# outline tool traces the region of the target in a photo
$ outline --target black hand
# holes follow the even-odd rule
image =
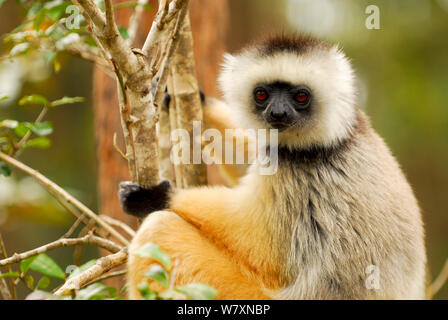
[[[143,218],[144,217],[152,212],[165,209],[168,205],[171,188],[169,181],[165,180],[158,184],[149,188],[145,188],[137,184],[128,181],[120,183],[119,198],[124,211],[132,215]]]

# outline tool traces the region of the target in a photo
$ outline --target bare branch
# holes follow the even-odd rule
[[[96,222],[97,224],[119,240],[123,245],[128,245],[129,241],[127,240],[119,233],[92,211],[78,200],[72,196],[62,188],[41,174],[37,171],[27,166],[21,162],[1,152],[0,153],[0,159],[9,164],[17,168],[31,176],[35,178],[42,186],[46,188],[48,192],[54,196],[64,207],[67,207],[66,203],[73,205],[75,207],[88,217]]]
[[[2,278],[0,278],[0,296],[5,300],[17,299],[15,291],[15,284],[13,279],[11,278],[9,279],[11,287],[11,291],[10,291],[6,282],[6,279]],[[0,235],[0,256],[7,258],[7,255],[2,236]],[[10,266],[8,266],[8,272],[11,272],[12,270]],[[2,273],[0,269],[0,277]],[[10,292],[13,291],[13,293]]]
[[[177,49],[180,37],[179,36],[179,31],[186,16],[188,12],[188,8],[184,7],[180,12],[178,17],[176,23],[173,33],[171,37],[171,41],[169,42],[167,52],[160,72],[159,79],[154,95],[154,104],[159,111],[159,105],[161,105],[166,87],[166,84],[169,72],[169,66],[171,62],[173,54]]]
[[[169,180],[171,184],[175,185],[175,175],[173,163],[170,159],[171,146],[170,135],[170,121],[169,114],[170,112],[168,106],[161,106],[159,109],[159,124],[158,128],[159,142],[159,163],[160,173],[161,179],[165,180]]]
[[[32,132],[30,129],[22,138],[17,144],[15,147],[15,152],[12,153],[11,156],[19,156],[21,153],[21,148],[28,140],[32,134]],[[48,107],[46,106],[44,106],[37,118],[36,117],[35,123],[40,123],[48,112]]]
[[[101,218],[111,225],[114,226],[118,227],[124,231],[132,238],[134,237],[136,233],[133,229],[123,222],[113,218],[106,215],[100,215]]]
[[[4,278],[0,278],[0,296],[2,296],[4,300],[11,300],[12,298],[11,292],[10,292],[6,282]],[[2,274],[0,271],[0,275]]]
[[[117,76],[120,81],[120,91],[126,91],[121,93],[124,103],[121,108],[127,111],[121,113],[126,145],[126,152],[133,180],[145,186],[150,186],[158,183],[159,178],[158,167],[158,154],[156,128],[157,114],[152,102],[151,85],[153,73],[148,64],[144,55],[140,52],[131,49],[120,35],[116,28],[110,3],[106,5],[107,17],[103,14],[92,0],[78,0],[79,5],[83,8],[86,18],[92,25],[92,32],[98,39],[111,56],[118,72]]]
[[[105,0],[104,3],[105,3],[106,19],[106,29],[107,35],[111,36],[115,36],[119,33],[118,28],[115,21],[113,5],[111,0]]]
[[[126,262],[128,257],[127,248],[123,248],[118,252],[101,258],[97,260],[93,266],[74,277],[65,282],[66,283],[56,290],[55,295],[62,295],[69,294],[73,290],[78,290],[87,285],[108,271],[118,266],[122,265]]]
[[[175,0],[170,3],[168,12],[166,6],[161,6],[158,11],[144,44],[142,50],[148,58],[155,58],[154,56],[160,43],[167,37],[166,30],[166,25],[170,23],[178,14],[182,8],[187,8],[189,1],[187,0]]]
[[[119,147],[117,143],[117,136],[116,132],[114,132],[113,139],[113,146],[115,149],[122,157],[124,159],[127,161],[128,159],[127,157]]]
[[[85,44],[77,42],[69,45],[65,50],[71,54],[79,56],[84,59],[90,61],[94,63],[103,69],[109,76],[113,75],[113,69],[110,62],[106,57],[103,52],[103,51],[97,48],[98,52],[90,50],[92,47],[88,45],[83,45]]]
[[[170,129],[171,131],[176,130],[178,127],[179,129],[178,120],[176,99],[171,98],[169,108],[169,115]],[[174,180],[173,178],[174,184],[177,188],[183,188],[184,186],[182,178],[181,164],[173,164],[174,170]],[[173,77],[171,73],[171,67],[170,70],[170,75],[168,78],[167,88],[168,94],[172,97],[174,97],[174,90]]]
[[[3,258],[7,258],[8,257],[7,254],[6,247],[4,243],[2,236],[0,232],[0,251]],[[15,286],[14,280],[13,278],[9,278],[11,287],[12,298],[15,300],[17,299],[16,284]],[[8,272],[12,272],[12,269],[10,265],[8,265]]]
[[[84,215],[82,213],[76,220],[66,233],[62,236],[61,235],[60,239],[67,238],[69,238],[73,233],[79,225],[83,220],[84,219]]]
[[[125,270],[118,270],[120,271],[110,272],[105,274],[99,277],[98,277],[85,285],[86,286],[87,286],[93,283],[102,281],[110,278],[117,277],[125,275],[127,271]]]
[[[163,20],[162,23],[169,23],[183,8],[187,8],[188,6],[188,0],[174,0],[170,3],[169,7],[169,11],[168,13]],[[159,28],[163,27],[163,25],[161,26],[159,26]]]
[[[175,101],[177,117],[177,128],[185,129],[194,140],[198,136],[202,136],[199,131],[197,136],[194,131],[199,128],[194,128],[195,121],[201,123],[203,115],[198,83],[196,77],[195,65],[193,53],[193,40],[190,25],[190,20],[187,14],[182,22],[182,26],[179,32],[179,43],[170,64],[172,83],[173,85],[171,89],[174,94],[170,97]],[[201,164],[195,165],[193,160],[188,164],[184,164],[180,167],[182,186],[177,187],[188,187],[206,184],[207,180],[206,164]],[[190,155],[194,158],[201,155],[200,150],[194,147],[195,143],[200,145],[200,141],[190,140]]]
[[[90,22],[92,26],[92,34],[98,38],[103,46],[110,54],[119,67],[120,71],[129,76],[138,72],[142,67],[141,63],[133,53],[130,47],[126,43],[119,33],[114,20],[113,10],[110,9],[110,0],[105,2],[106,6],[107,18],[100,10],[93,0],[77,0],[78,4],[81,6],[84,15],[88,22]]]
[[[95,236],[91,234],[91,233],[81,238],[70,238],[60,239],[37,248],[20,254],[15,254],[7,259],[0,260],[0,266],[4,266],[19,262],[23,260],[54,249],[63,247],[79,245],[80,244],[89,244],[98,246],[107,250],[114,253],[118,252],[122,248],[110,240]]]

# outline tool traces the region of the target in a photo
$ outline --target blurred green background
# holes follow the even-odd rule
[[[371,117],[374,127],[384,138],[398,159],[413,187],[421,205],[426,228],[426,242],[430,273],[437,276],[448,254],[448,0],[387,0],[379,1],[343,0],[230,0],[230,20],[227,42],[230,51],[236,50],[255,37],[275,31],[295,31],[308,32],[335,43],[339,43],[353,63],[359,82],[359,104]],[[65,54],[61,60],[62,68],[58,74],[39,62],[43,57],[30,57],[13,62],[0,60],[0,92],[12,98],[0,103],[0,118],[10,118],[33,121],[39,110],[32,107],[17,107],[19,97],[34,93],[41,94],[52,100],[65,96],[84,96],[87,101],[51,111],[47,117],[54,125],[51,148],[47,150],[29,150],[21,159],[76,195],[91,208],[96,210],[96,167],[91,88],[92,67],[90,63]],[[62,235],[73,221],[33,180],[15,172],[11,178],[0,177],[0,228],[10,253],[26,250],[48,242]],[[0,10],[0,34],[5,34],[21,22],[24,16],[16,3],[8,0]],[[380,30],[370,30],[365,27],[366,7],[373,4],[380,8]],[[49,254],[64,266],[73,262],[69,250],[54,250]],[[435,298],[448,299],[448,285]],[[87,251],[85,260],[94,253]],[[3,55],[6,48],[0,48]]]

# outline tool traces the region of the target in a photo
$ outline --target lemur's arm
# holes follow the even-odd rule
[[[120,201],[125,212],[138,217],[143,218],[151,212],[165,209],[169,207],[175,209],[177,197],[173,197],[171,203],[169,202],[170,196],[174,195],[173,190],[168,181],[163,181],[159,184],[148,188],[144,188],[136,184],[129,182],[122,182],[120,185],[119,195]],[[233,122],[230,107],[218,99],[210,98],[205,99],[202,91],[200,91],[203,110],[205,129],[217,129],[221,134],[225,143],[225,130],[238,128]],[[225,164],[219,165],[221,173],[223,174],[230,185],[235,185],[240,177],[246,173],[247,165]],[[244,148],[245,158],[247,158],[248,142],[247,136],[244,139]],[[170,97],[166,92],[164,100],[164,106],[168,107],[170,103]],[[235,137],[232,141],[233,154],[237,153],[235,149],[238,146]],[[223,149],[221,163],[224,163],[225,151],[225,144],[223,144]]]
[[[124,211],[132,215],[142,218],[153,212],[167,209],[175,212],[194,225],[200,228],[205,225],[209,226],[214,223],[229,225],[228,219],[237,220],[236,215],[239,217],[243,216],[242,209],[234,205],[238,203],[237,198],[242,197],[244,192],[231,188],[219,186],[211,187],[199,187],[187,189],[174,189],[166,179],[158,184],[149,188],[145,188],[137,184],[128,181],[120,183],[119,198]]]
[[[203,114],[205,129],[214,129],[218,130],[223,138],[223,148],[220,159],[215,157],[215,162],[218,162],[217,166],[221,175],[225,180],[228,185],[233,186],[238,184],[239,179],[246,174],[248,166],[247,164],[225,164],[226,143],[232,143],[231,147],[234,156],[236,154],[236,150],[239,146],[237,142],[237,136],[230,140],[224,139],[226,129],[235,129],[239,128],[237,124],[234,121],[231,108],[223,101],[213,98],[208,98],[204,100]],[[245,159],[248,159],[248,144],[252,141],[249,141],[250,137],[244,136],[246,137],[240,137],[244,142],[242,146],[244,149],[244,155]]]
[[[272,236],[267,227],[266,212],[270,212],[263,205],[263,201],[256,197],[263,197],[266,202],[269,196],[268,192],[264,195],[257,192],[245,185],[240,185],[234,188],[220,186],[208,187],[200,187],[174,190],[170,188],[168,182],[163,182],[147,190],[133,183],[121,183],[120,198],[124,208],[131,214],[138,213],[149,214],[153,211],[162,210],[175,213],[190,225],[199,231],[202,236],[215,246],[233,258],[252,272],[256,272],[261,280],[271,288],[279,287],[279,280],[277,276],[279,259],[269,246],[259,245],[266,243]],[[189,242],[188,233],[182,234],[183,230],[174,230],[179,233],[179,237],[186,237],[185,241]],[[142,203],[146,203],[150,208],[143,209]],[[159,237],[152,241],[160,241]],[[159,208],[155,208],[155,204],[159,205]],[[150,215],[147,219],[151,219]]]

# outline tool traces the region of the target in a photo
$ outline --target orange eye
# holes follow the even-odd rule
[[[268,96],[268,94],[264,89],[260,89],[255,92],[255,96],[256,100],[260,101],[264,101],[267,100]]]
[[[300,103],[302,103],[302,104],[307,102],[309,98],[309,97],[308,93],[307,93],[303,91],[302,91],[298,93],[297,93],[295,97],[295,100]]]

